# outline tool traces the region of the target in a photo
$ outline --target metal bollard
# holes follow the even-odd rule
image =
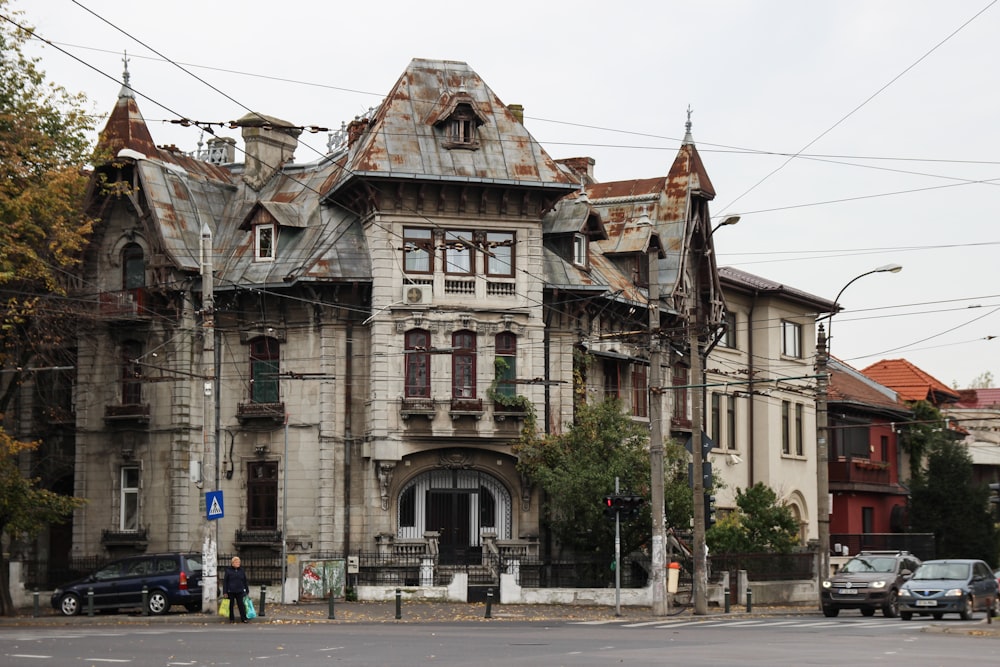
[[[752,589],[748,586],[746,590],[746,610],[748,613],[752,612]]]
[[[94,615],[94,592],[93,588],[88,588],[87,595],[87,615],[91,617]]]
[[[258,617],[262,618],[265,617],[266,588],[266,585],[261,585],[260,590],[260,596],[258,613]]]
[[[147,616],[149,612],[148,605],[148,598],[149,594],[148,587],[144,584],[141,591],[142,609],[141,616]]]
[[[731,593],[730,589],[727,585],[723,590],[724,602],[724,613],[729,614],[730,612],[730,599]]]
[[[396,620],[401,619],[401,591],[398,587],[395,591],[395,616]]]
[[[330,591],[328,605],[328,620],[335,620],[335,592],[331,589]]]
[[[491,611],[493,599],[493,590],[491,587],[487,592],[486,601],[485,616],[486,620],[492,618]]]
[[[33,616],[37,618],[40,614],[40,601],[39,592],[37,588],[35,588],[33,594]]]

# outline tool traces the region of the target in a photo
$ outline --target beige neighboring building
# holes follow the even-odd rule
[[[763,482],[790,504],[800,524],[800,539],[803,544],[818,537],[816,517],[816,482],[815,351],[817,315],[833,311],[833,302],[731,267],[722,267],[719,271],[727,308],[727,327],[708,357],[706,391],[706,430],[716,446],[711,455],[714,472],[723,479],[727,487],[716,492],[717,506],[722,511],[734,507],[735,491]]]

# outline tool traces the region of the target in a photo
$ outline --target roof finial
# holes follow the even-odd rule
[[[127,56],[127,51],[123,51],[123,73],[122,75],[123,85],[119,94],[119,98],[134,98],[134,93],[130,85],[130,74],[128,70],[128,64],[130,60]]]
[[[687,119],[685,125],[685,136],[683,142],[685,144],[693,143],[693,138],[691,133],[692,123],[691,118],[693,110],[689,103],[687,110]]]

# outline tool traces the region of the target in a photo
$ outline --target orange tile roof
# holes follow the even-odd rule
[[[953,403],[959,400],[959,394],[926,372],[904,359],[882,360],[862,370],[863,373],[877,382],[898,392],[900,398],[906,401],[914,401],[925,400],[936,406]]]

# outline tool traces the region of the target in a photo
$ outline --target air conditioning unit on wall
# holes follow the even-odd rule
[[[416,285],[412,284],[403,286],[402,299],[405,304],[410,305],[426,305],[431,303],[433,291],[431,285]]]

